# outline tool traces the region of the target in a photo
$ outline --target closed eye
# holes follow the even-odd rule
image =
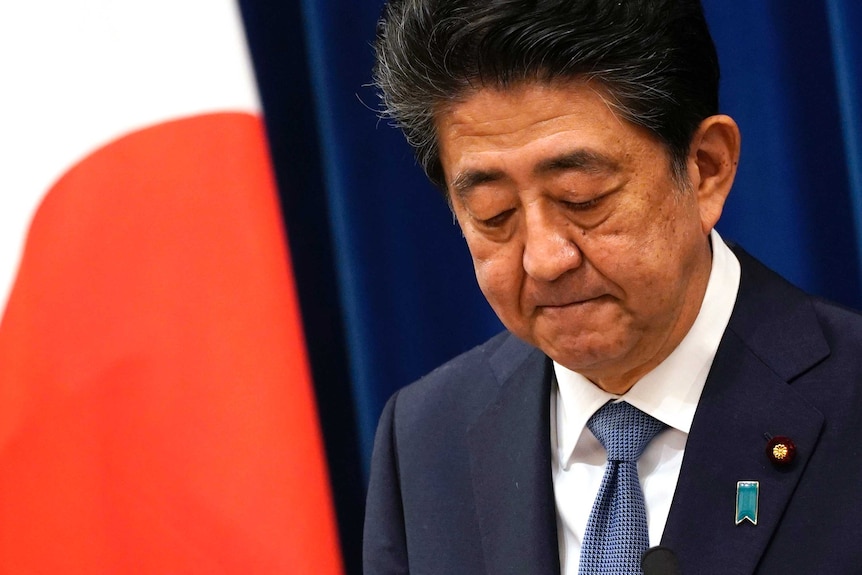
[[[586,201],[579,201],[561,200],[561,203],[569,210],[575,212],[584,212],[596,207],[604,201],[623,189],[625,182],[620,182],[618,185],[597,195]]]
[[[604,196],[602,196],[583,202],[579,202],[563,201],[562,203],[569,209],[573,211],[584,211],[594,207],[602,200]]]
[[[514,209],[509,209],[497,215],[487,219],[482,220],[478,220],[481,225],[488,228],[496,228],[500,227],[505,224],[514,212]]]

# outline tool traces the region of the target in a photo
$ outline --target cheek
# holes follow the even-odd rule
[[[479,259],[474,256],[473,261],[477,282],[488,300],[498,300],[505,299],[506,295],[510,290],[507,280],[511,276],[507,272],[505,261],[494,258],[485,258]]]
[[[505,314],[505,309],[517,304],[520,293],[521,273],[521,258],[511,246],[505,245],[497,245],[490,249],[488,245],[478,246],[470,245],[471,252],[476,278],[481,290],[489,302],[498,314]]]

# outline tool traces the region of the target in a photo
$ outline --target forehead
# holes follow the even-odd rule
[[[571,81],[564,83],[525,83],[505,88],[480,88],[439,110],[435,117],[441,160],[448,187],[465,170],[487,169],[504,170],[532,169],[554,157],[578,155],[584,158],[594,158],[610,165],[623,165],[642,155],[666,157],[663,144],[647,130],[620,118],[610,105],[608,97],[602,89],[583,81]]]
[[[610,114],[616,116],[608,103],[610,96],[600,84],[580,79],[547,81],[525,81],[503,86],[497,85],[480,86],[469,89],[448,101],[440,103],[435,110],[435,121],[438,128],[462,125],[480,130],[484,127],[490,127],[496,122],[507,122],[513,124],[520,120],[530,123],[551,119],[563,113],[589,115],[589,108],[600,105]]]

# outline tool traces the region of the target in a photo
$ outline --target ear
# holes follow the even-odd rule
[[[714,115],[703,120],[692,138],[687,161],[688,175],[697,198],[703,232],[707,235],[719,220],[726,199],[732,186],[738,165],[740,149],[740,133],[737,125],[733,119],[725,115]]]

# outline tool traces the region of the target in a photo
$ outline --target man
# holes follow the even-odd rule
[[[430,179],[444,191],[465,237],[482,291],[508,330],[394,395],[381,417],[372,465],[365,533],[365,573],[474,574],[629,573],[647,546],[663,545],[675,553],[682,573],[862,573],[858,487],[862,483],[860,397],[862,317],[798,291],[738,248],[729,248],[714,230],[735,175],[741,138],[734,120],[718,113],[718,61],[698,0],[392,0],[378,30],[376,79],[388,114],[400,124]],[[607,407],[621,404],[659,431],[633,461],[635,480],[625,479],[598,423]],[[632,497],[632,525],[618,527],[629,514],[610,510],[622,492]]]

